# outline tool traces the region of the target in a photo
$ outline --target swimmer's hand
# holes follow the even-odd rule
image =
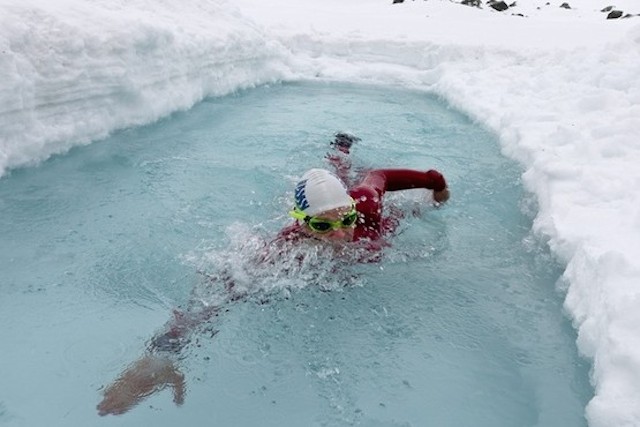
[[[446,188],[440,191],[433,191],[433,198],[435,202],[439,204],[444,203],[449,199],[450,195],[448,188]]]
[[[147,354],[128,368],[105,390],[103,399],[97,407],[100,416],[111,414],[116,415],[125,413],[145,398],[164,389],[167,385],[173,389],[174,401],[178,406],[184,402],[185,387],[184,376],[169,359]]]

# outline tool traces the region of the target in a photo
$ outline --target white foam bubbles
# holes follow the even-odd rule
[[[193,297],[205,305],[216,305],[236,299],[255,298],[287,297],[290,292],[312,286],[316,286],[323,290],[332,290],[363,283],[361,279],[349,267],[366,256],[371,255],[358,245],[328,245],[319,241],[289,242],[274,240],[264,237],[264,231],[241,223],[235,223],[226,229],[227,247],[204,248],[187,256],[186,260],[196,266],[203,274],[204,279],[196,287],[193,292]]]

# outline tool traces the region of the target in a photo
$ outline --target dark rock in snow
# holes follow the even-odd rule
[[[489,1],[488,4],[490,7],[498,11],[503,11],[508,9],[510,7],[503,1]]]
[[[480,1],[482,0],[462,0],[461,3],[461,4],[469,6],[477,7],[481,7],[482,2]]]
[[[517,5],[515,1],[507,6],[511,7],[509,8],[512,8],[516,6]]]
[[[560,8],[571,9],[570,5],[569,4],[565,2],[566,3],[561,4],[560,7]]]
[[[623,14],[623,12],[618,10],[613,10],[608,14],[606,19],[616,19],[620,18]]]
[[[614,7],[615,6],[608,6],[604,8],[600,11],[603,12],[607,12],[611,11]]]
[[[393,4],[399,3],[403,3],[405,1],[403,0],[393,0]]]

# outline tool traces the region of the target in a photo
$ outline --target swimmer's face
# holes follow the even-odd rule
[[[307,231],[316,238],[323,240],[333,241],[331,242],[340,241],[350,242],[353,240],[354,226],[336,228],[324,233],[320,233],[316,232],[307,225],[304,225]],[[327,211],[321,212],[313,217],[333,222],[336,221],[341,221],[348,214],[352,211],[353,207],[342,207]]]

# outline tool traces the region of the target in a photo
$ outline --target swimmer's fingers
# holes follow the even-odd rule
[[[435,202],[440,204],[445,202],[449,200],[450,194],[448,188],[446,188],[440,191],[433,191],[433,198]]]

